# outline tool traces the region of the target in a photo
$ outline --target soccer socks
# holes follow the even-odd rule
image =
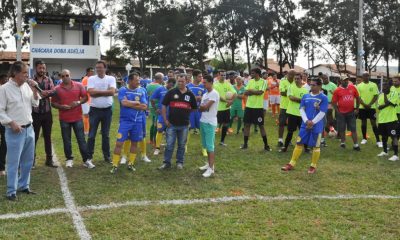
[[[83,116],[84,129],[84,133],[87,134],[89,133],[89,116]]]
[[[244,136],[244,145],[247,146],[248,144],[249,136]]]
[[[297,161],[301,155],[302,154],[303,146],[304,145],[296,145],[293,151],[292,157],[290,163],[293,166],[295,166],[297,162]]]
[[[234,119],[233,116],[230,120],[229,124],[229,128],[232,128],[233,123]]]
[[[262,136],[263,142],[264,142],[264,146],[268,146],[267,136],[265,135],[266,136]]]
[[[363,139],[367,139],[367,125],[366,124],[362,124],[361,127]]]
[[[383,150],[386,154],[388,151],[387,152],[387,147],[388,143],[387,145],[388,137],[389,136],[382,136],[382,140]],[[393,139],[392,141],[392,146],[393,144]]]
[[[147,149],[146,138],[142,138],[144,139],[140,142],[141,155],[142,157],[147,156]]]
[[[392,146],[394,153],[394,155],[398,156],[398,145],[394,145],[392,142]]]
[[[237,127],[237,133],[239,133],[241,129],[242,121],[242,119],[240,118],[238,118]]]
[[[150,128],[150,141],[154,143],[156,139],[157,129],[155,125],[153,123]]]
[[[157,131],[156,138],[156,148],[157,148],[159,149],[161,145],[163,135],[162,133]]]
[[[378,126],[373,126],[372,129],[373,127],[373,131],[377,142],[380,142],[379,131],[377,127]]]
[[[227,126],[223,126],[222,129],[221,138],[221,142],[224,142],[227,132],[228,128]]]
[[[131,152],[129,156],[128,166],[129,165],[134,165],[136,159],[136,155],[138,154],[134,153]]]
[[[320,148],[314,147],[313,150],[311,162],[313,163],[311,163],[311,167],[312,167],[316,168],[318,160],[319,160],[320,156]]]
[[[113,154],[112,163],[113,167],[118,167],[120,161],[121,155],[115,154]]]
[[[127,157],[128,156],[130,151],[130,146],[131,142],[132,141],[128,140],[124,142],[123,147],[123,151],[122,155]]]
[[[288,132],[285,140],[284,147],[287,148],[288,148],[289,145],[291,141],[293,136],[293,132]]]

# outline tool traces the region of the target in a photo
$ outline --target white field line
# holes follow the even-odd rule
[[[276,201],[286,201],[317,200],[346,200],[369,199],[393,199],[395,200],[400,199],[400,196],[392,195],[372,195],[374,194],[366,195],[348,194],[346,195],[328,195],[294,196],[286,196],[282,195],[278,196],[263,196],[259,195],[249,196],[246,195],[242,196],[236,196],[215,198],[193,199],[160,200],[156,201],[144,200],[134,200],[125,202],[96,205],[90,205],[76,208],[78,212],[102,210],[114,208],[118,208],[130,206],[148,206],[171,205],[189,205],[198,204],[221,203],[253,201],[271,202]],[[0,220],[5,219],[10,219],[27,218],[42,215],[50,215],[60,213],[70,213],[70,209],[64,208],[52,208],[54,209],[40,210],[16,214],[12,213],[0,215]]]
[[[55,162],[60,165],[57,169],[57,172],[59,176],[60,181],[61,189],[65,203],[67,209],[69,214],[71,214],[74,226],[81,240],[90,240],[91,236],[87,230],[84,223],[83,219],[78,210],[75,203],[74,198],[68,187],[68,181],[65,173],[56,155],[53,150],[54,160]]]

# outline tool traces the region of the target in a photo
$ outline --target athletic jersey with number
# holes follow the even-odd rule
[[[392,86],[390,90],[391,91],[395,91],[398,95],[398,100],[397,104],[396,109],[397,114],[400,114],[400,86],[396,88],[395,86]]]
[[[196,96],[194,97],[202,96],[206,91],[203,85],[204,84],[195,85],[194,83],[190,83],[185,86]],[[196,102],[198,103],[198,107],[199,106],[201,102],[201,100]]]
[[[234,93],[236,92],[232,85],[229,83],[230,82],[226,80],[222,83],[218,81],[217,80],[214,84],[214,88],[218,93],[221,99],[225,99],[226,94],[229,92]],[[226,102],[220,101],[218,107],[218,111],[222,111],[227,110],[231,107],[229,107],[226,106]]]
[[[245,90],[252,90],[259,91],[263,91],[263,94],[259,95],[252,95],[248,96],[246,104],[247,109],[248,108],[253,108],[257,109],[258,108],[263,108],[264,94],[264,93],[267,89],[268,88],[267,83],[268,82],[261,78],[257,80],[256,79],[252,79],[250,80],[245,88]]]
[[[379,90],[376,84],[370,81],[367,83],[365,83],[363,82],[356,86],[359,93],[359,95],[361,99],[365,104],[369,104],[374,97],[375,95],[379,95]],[[376,108],[376,104],[372,104],[370,108],[374,109]],[[360,109],[364,109],[364,106],[360,104]]]
[[[232,108],[237,109],[242,109],[242,99],[241,99],[237,97],[236,97],[231,106]],[[237,95],[243,95],[245,91],[245,87],[243,85],[238,88],[235,84],[234,88],[236,92]]]
[[[329,103],[331,103],[332,99],[333,93],[336,89],[337,88],[336,84],[332,83],[334,82],[330,82],[327,84],[322,84],[322,89],[326,91]]]
[[[304,87],[299,87],[296,85],[290,85],[290,86],[287,93],[288,98],[289,98],[289,102],[287,108],[286,113],[289,114],[297,116],[300,116],[300,104],[299,102],[291,101],[289,97],[291,96],[301,99],[302,99],[303,96],[308,93],[308,90]]]
[[[386,123],[393,122],[398,120],[397,115],[396,107],[399,99],[398,94],[396,91],[389,91],[391,92],[387,95],[387,99],[390,103],[394,104],[386,107],[380,110],[379,109],[378,119],[378,123]],[[385,104],[384,97],[384,93],[381,93],[378,98],[378,106],[386,105]]]
[[[145,90],[143,88],[139,87],[135,89],[130,89],[126,87],[123,87],[119,89],[118,95],[118,99],[121,104],[122,100],[126,99],[125,98],[130,101],[138,101],[143,104],[148,104]],[[120,112],[120,121],[138,122],[142,123],[143,117],[142,119],[143,110],[138,110],[133,108],[125,107],[121,105]]]
[[[307,116],[308,121],[309,120],[313,120],[318,113],[322,112],[326,113],[328,109],[328,99],[326,95],[322,93],[317,94],[319,95],[313,95],[312,93],[308,93],[303,96],[300,104],[300,108],[303,108]],[[313,134],[314,133],[322,133],[324,129],[324,122],[325,121],[321,120],[315,124],[312,129]],[[306,128],[306,124],[303,120],[301,128]]]
[[[290,85],[294,84],[294,80],[291,84],[287,79],[288,78],[283,78],[280,82],[280,84],[279,89],[280,93],[286,92],[287,94],[287,91]],[[287,96],[283,96],[281,93],[281,97],[280,108],[283,109],[287,109],[287,108],[289,101]]]

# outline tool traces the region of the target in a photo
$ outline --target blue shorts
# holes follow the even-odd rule
[[[303,127],[301,128],[300,129],[299,134],[297,140],[297,144],[304,144],[310,147],[320,147],[321,137],[322,137],[322,133],[314,132]]]
[[[143,126],[142,124],[143,136],[144,139],[146,136],[146,116],[147,115],[143,114],[142,122]]]
[[[192,111],[190,114],[190,129],[200,129],[200,124],[201,112],[197,110],[196,111]]]
[[[166,123],[165,125],[163,117],[159,115],[157,121],[157,130],[158,132],[162,132],[166,131]]]
[[[135,142],[139,142],[143,140],[143,122],[135,123],[120,122],[120,125],[118,131],[117,138],[117,142],[123,142],[129,139],[130,141]]]

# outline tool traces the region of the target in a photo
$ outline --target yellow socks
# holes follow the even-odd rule
[[[319,160],[320,156],[320,148],[318,148],[314,147],[313,150],[312,157],[312,161],[311,166],[315,168],[316,168],[318,160]]]
[[[116,154],[113,154],[112,163],[112,164],[114,167],[118,167],[120,160],[121,156]]]
[[[160,148],[162,140],[163,134],[157,131],[156,138],[156,148]]]
[[[293,166],[295,166],[297,161],[301,155],[302,153],[302,151],[304,147],[303,145],[296,145],[293,151],[292,157],[290,163]]]
[[[134,165],[136,158],[136,153],[130,153],[129,158],[128,164],[130,165]]]
[[[141,155],[142,157],[147,156],[147,147],[146,138],[142,138],[144,139],[140,142]]]
[[[129,155],[131,142],[132,141],[128,140],[124,142],[123,147],[123,151],[122,155],[126,156],[127,157]]]

